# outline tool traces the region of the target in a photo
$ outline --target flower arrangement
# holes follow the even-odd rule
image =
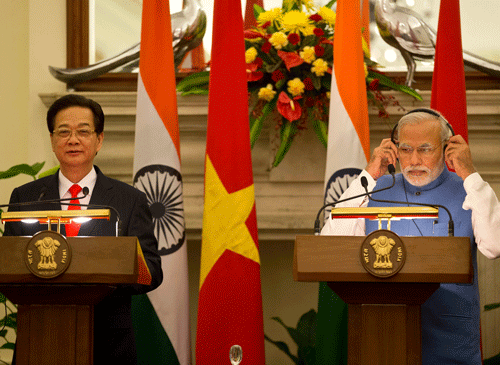
[[[314,7],[313,0],[283,0],[283,6],[266,11],[258,5],[254,5],[254,13],[257,23],[256,27],[245,30],[245,53],[250,106],[250,127],[252,148],[258,138],[262,129],[263,122],[273,111],[277,111],[280,117],[277,123],[280,133],[280,140],[273,164],[274,168],[282,161],[298,131],[305,128],[308,123],[312,126],[322,144],[327,147],[328,112],[333,60],[333,42],[336,14],[331,8],[336,0],[331,1],[318,9]],[[387,116],[386,106],[398,103],[393,98],[384,96],[378,89],[383,86],[410,94],[421,101],[420,95],[412,89],[403,85],[398,85],[389,78],[376,70],[377,64],[369,59],[369,50],[363,39],[363,46],[368,100],[378,107],[380,116]],[[178,84],[178,90],[184,94],[201,93],[208,90],[208,71],[185,79]],[[193,83],[198,85],[193,89]]]

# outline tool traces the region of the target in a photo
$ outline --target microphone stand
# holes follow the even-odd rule
[[[377,192],[383,191],[392,188],[395,184],[395,180],[394,176],[395,170],[394,166],[390,163],[388,166],[389,173],[393,176],[393,182],[391,186],[374,191],[370,193],[367,192],[363,194],[361,194],[341,200],[329,203],[322,206],[318,212],[316,218],[314,225],[314,234],[319,236],[320,232],[320,218],[319,218],[322,211],[326,208],[330,206],[334,207],[336,204],[355,199],[361,197],[366,196],[372,193]]]

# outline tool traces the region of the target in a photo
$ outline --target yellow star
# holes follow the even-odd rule
[[[210,160],[207,155],[205,173],[205,198],[203,218],[200,284],[200,289],[206,277],[219,258],[227,249],[244,256],[260,264],[259,253],[255,243],[245,223],[254,206],[254,184],[229,195]]]

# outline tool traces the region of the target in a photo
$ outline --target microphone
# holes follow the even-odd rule
[[[121,222],[120,215],[117,209],[111,206],[106,205],[88,204],[64,203],[72,200],[78,200],[83,199],[88,196],[89,192],[89,188],[85,186],[82,190],[82,196],[78,196],[73,198],[69,198],[48,200],[40,200],[45,196],[48,189],[47,187],[43,187],[37,201],[32,201],[20,203],[16,203],[0,205],[0,208],[7,207],[14,207],[45,204],[58,204],[68,206],[75,206],[91,208],[110,209],[114,211],[117,217],[115,231],[117,237],[121,235]]]
[[[314,225],[314,234],[319,236],[320,232],[320,215],[323,210],[330,206],[334,207],[336,204],[355,199],[361,197],[366,196],[372,193],[386,190],[392,188],[395,184],[395,179],[394,175],[395,173],[395,169],[394,165],[390,164],[389,163],[388,168],[389,173],[393,176],[393,181],[392,185],[369,193],[368,192],[351,197],[341,200],[325,204],[320,209],[317,214],[316,219]],[[368,184],[366,177],[363,176],[361,181],[363,184],[363,177],[367,184]]]
[[[46,186],[43,186],[41,190],[42,190],[38,199],[37,198],[37,202],[42,200],[42,199],[45,195],[48,189]]]
[[[416,205],[436,208],[440,208],[444,209],[447,213],[449,217],[448,228],[448,237],[454,237],[454,223],[452,219],[452,216],[449,210],[445,206],[436,204],[428,204],[413,202],[405,202],[385,200],[377,199],[374,198],[369,195],[378,191],[373,191],[369,193],[367,189],[369,183],[364,175],[361,179],[361,183],[367,193],[369,199],[376,202],[388,203],[408,205]],[[395,177],[392,173],[393,179],[393,186],[395,183]]]
[[[0,205],[0,208],[9,207],[15,207],[33,205],[38,205],[48,203],[58,203],[67,201],[84,199],[89,193],[89,191],[88,187],[84,187],[82,190],[83,196],[80,196],[73,198],[56,199],[50,200],[41,200],[46,194],[46,193],[48,189],[44,187],[41,192],[40,195],[36,201],[31,201],[19,203],[6,204]],[[64,205],[68,205],[70,204],[66,204]]]

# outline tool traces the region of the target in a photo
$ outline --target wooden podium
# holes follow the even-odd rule
[[[14,303],[18,305],[16,359],[17,365],[93,364],[93,354],[94,306],[115,289],[116,285],[138,283],[137,237],[68,237],[67,240],[72,252],[72,260],[66,271],[59,276],[51,279],[40,278],[32,274],[25,262],[26,246],[31,237],[0,237],[0,291]]]
[[[470,242],[469,237],[401,237],[406,248],[406,262],[398,273],[388,278],[379,278],[367,272],[361,263],[360,250],[365,237],[345,236],[297,236],[294,249],[293,273],[295,281],[327,282],[334,292],[348,304],[348,364],[392,364],[396,365],[409,364],[421,364],[421,334],[420,307],[438,288],[440,283],[471,283],[473,279],[473,269],[471,261]]]

